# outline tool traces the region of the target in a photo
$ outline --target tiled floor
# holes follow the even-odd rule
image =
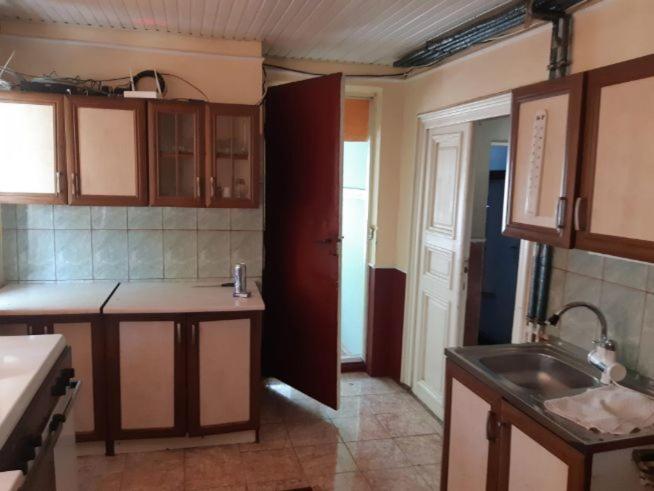
[[[80,457],[79,462],[80,490],[283,490],[310,486],[316,490],[439,490],[442,427],[414,398],[395,383],[387,379],[371,378],[361,373],[343,374],[341,385],[341,408],[335,412],[286,385],[274,380],[266,382],[262,400],[261,443],[121,455],[114,457]]]

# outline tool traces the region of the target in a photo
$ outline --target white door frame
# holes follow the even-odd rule
[[[417,336],[416,315],[418,304],[419,262],[420,246],[422,242],[422,231],[420,225],[422,220],[424,196],[425,150],[429,131],[435,128],[509,115],[511,111],[511,93],[502,94],[432,112],[419,115],[413,193],[411,232],[411,244],[409,268],[407,279],[407,300],[404,315],[403,349],[401,379],[403,383],[413,387],[415,382],[415,361]],[[521,241],[514,319],[513,343],[522,338],[522,331],[524,315],[526,308],[529,266],[529,258],[534,253],[530,242]],[[462,314],[457,337],[457,345],[462,344],[464,316]],[[465,309],[465,297],[461,301],[461,308]],[[471,158],[465,164],[471,166]],[[464,210],[469,214],[472,210]]]

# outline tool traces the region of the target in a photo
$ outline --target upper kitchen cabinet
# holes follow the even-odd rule
[[[583,162],[579,195],[576,201],[576,247],[583,249],[652,262],[654,261],[654,193],[651,186],[654,181],[654,137],[654,55],[613,65],[588,72]]]
[[[511,148],[510,153],[508,194],[506,202],[504,235],[537,241],[561,247],[571,248],[573,231],[573,201],[578,167],[584,78],[583,73],[520,88],[513,91]]]
[[[259,204],[260,137],[259,106],[212,104],[208,104],[207,108],[206,197],[206,205],[212,207],[237,208],[256,208]]]
[[[203,140],[203,105],[195,103],[159,101],[150,101],[148,106],[149,158],[150,184],[150,204],[160,206],[202,206]]]
[[[83,205],[115,205],[128,206],[147,205],[146,117],[146,104],[143,100],[129,99],[71,96],[66,98],[66,128],[69,192],[69,203]]]
[[[0,92],[0,147],[2,151],[0,162],[0,202],[21,203],[66,203],[65,154],[64,129],[64,97],[59,95],[16,92]]]

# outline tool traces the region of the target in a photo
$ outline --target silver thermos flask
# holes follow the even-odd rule
[[[234,288],[233,297],[244,297],[246,298],[251,296],[251,292],[247,291],[247,272],[245,263],[238,263],[234,266],[233,275]]]

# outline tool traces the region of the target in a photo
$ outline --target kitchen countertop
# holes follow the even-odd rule
[[[94,281],[90,282],[31,283],[24,283],[8,284],[0,289],[0,316],[60,315],[99,314],[101,307],[119,282],[113,281]]]
[[[547,411],[544,406],[545,397],[506,383],[501,375],[497,374],[486,368],[479,360],[484,357],[502,354],[508,350],[516,350],[545,349],[556,357],[562,356],[561,361],[598,378],[599,371],[585,362],[586,351],[556,338],[548,342],[512,345],[475,346],[445,349],[447,358],[502,396],[506,400],[514,406],[582,452],[591,451],[595,452],[607,449],[628,448],[632,446],[654,444],[654,428],[649,428],[637,433],[626,435],[606,434],[588,430],[567,419]],[[620,384],[654,397],[654,381],[640,375],[630,370],[628,376]],[[555,398],[582,392],[587,389],[569,389],[559,394],[553,394],[546,398]]]
[[[254,282],[248,282],[248,289],[252,292],[252,296],[248,298],[236,298],[232,296],[233,287],[220,287],[220,282],[212,281],[137,281],[121,283],[103,309],[104,314],[181,313],[230,312],[247,311],[263,311],[265,307],[259,291]]]
[[[0,448],[4,445],[56,361],[65,348],[66,343],[62,335],[55,334],[51,335],[23,336],[12,336],[0,337]]]

